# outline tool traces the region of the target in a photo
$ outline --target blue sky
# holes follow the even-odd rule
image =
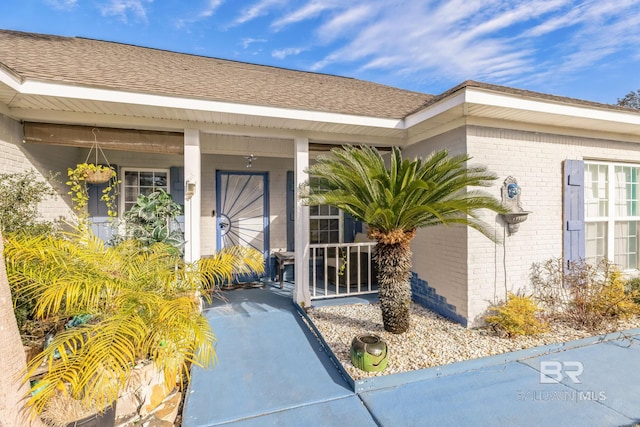
[[[640,88],[640,0],[285,0],[3,0],[0,6],[0,28],[42,33],[86,37],[241,61],[352,77],[437,95],[467,79],[606,103],[614,103],[629,92]]]

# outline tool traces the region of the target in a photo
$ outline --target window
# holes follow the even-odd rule
[[[139,194],[147,195],[160,189],[169,192],[169,169],[131,169],[123,168],[122,191],[121,206],[122,212],[128,211],[136,202]]]
[[[321,205],[317,206],[310,206],[310,243],[314,244],[327,243],[340,243],[342,240],[342,212],[337,208],[326,205]]]
[[[585,162],[585,213],[586,257],[588,262],[597,262],[605,258],[611,260],[623,270],[638,269],[639,263],[638,238],[638,223],[640,219],[638,208],[638,181],[640,173],[640,166],[626,164],[597,162]]]
[[[327,205],[321,205],[317,206],[310,206],[310,244],[341,243],[343,234],[342,229],[342,213],[338,208]],[[310,177],[311,182],[317,183],[318,178],[314,176]]]

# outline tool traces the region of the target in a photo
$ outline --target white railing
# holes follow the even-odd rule
[[[377,292],[377,275],[373,261],[375,242],[364,242],[360,243],[318,244],[310,244],[311,284],[311,299],[339,297],[372,293]]]

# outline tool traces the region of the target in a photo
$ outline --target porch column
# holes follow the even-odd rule
[[[201,196],[202,192],[201,171],[200,132],[196,129],[184,129],[184,177],[185,181],[184,186],[185,199],[184,203],[185,209],[185,237],[186,241],[185,250],[185,262],[193,262],[199,260],[201,255],[200,228]]]
[[[295,234],[295,285],[293,293],[293,298],[294,302],[304,307],[310,307],[309,274],[309,207],[303,205],[296,193]],[[295,178],[295,188],[308,179],[308,175],[305,171],[309,164],[309,142],[308,138],[295,138],[294,144],[295,152],[294,156]]]

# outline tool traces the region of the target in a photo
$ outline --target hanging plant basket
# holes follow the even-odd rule
[[[111,178],[113,174],[113,170],[110,168],[99,168],[96,170],[90,170],[86,172],[86,176],[85,181],[91,184],[100,184],[108,182]]]

